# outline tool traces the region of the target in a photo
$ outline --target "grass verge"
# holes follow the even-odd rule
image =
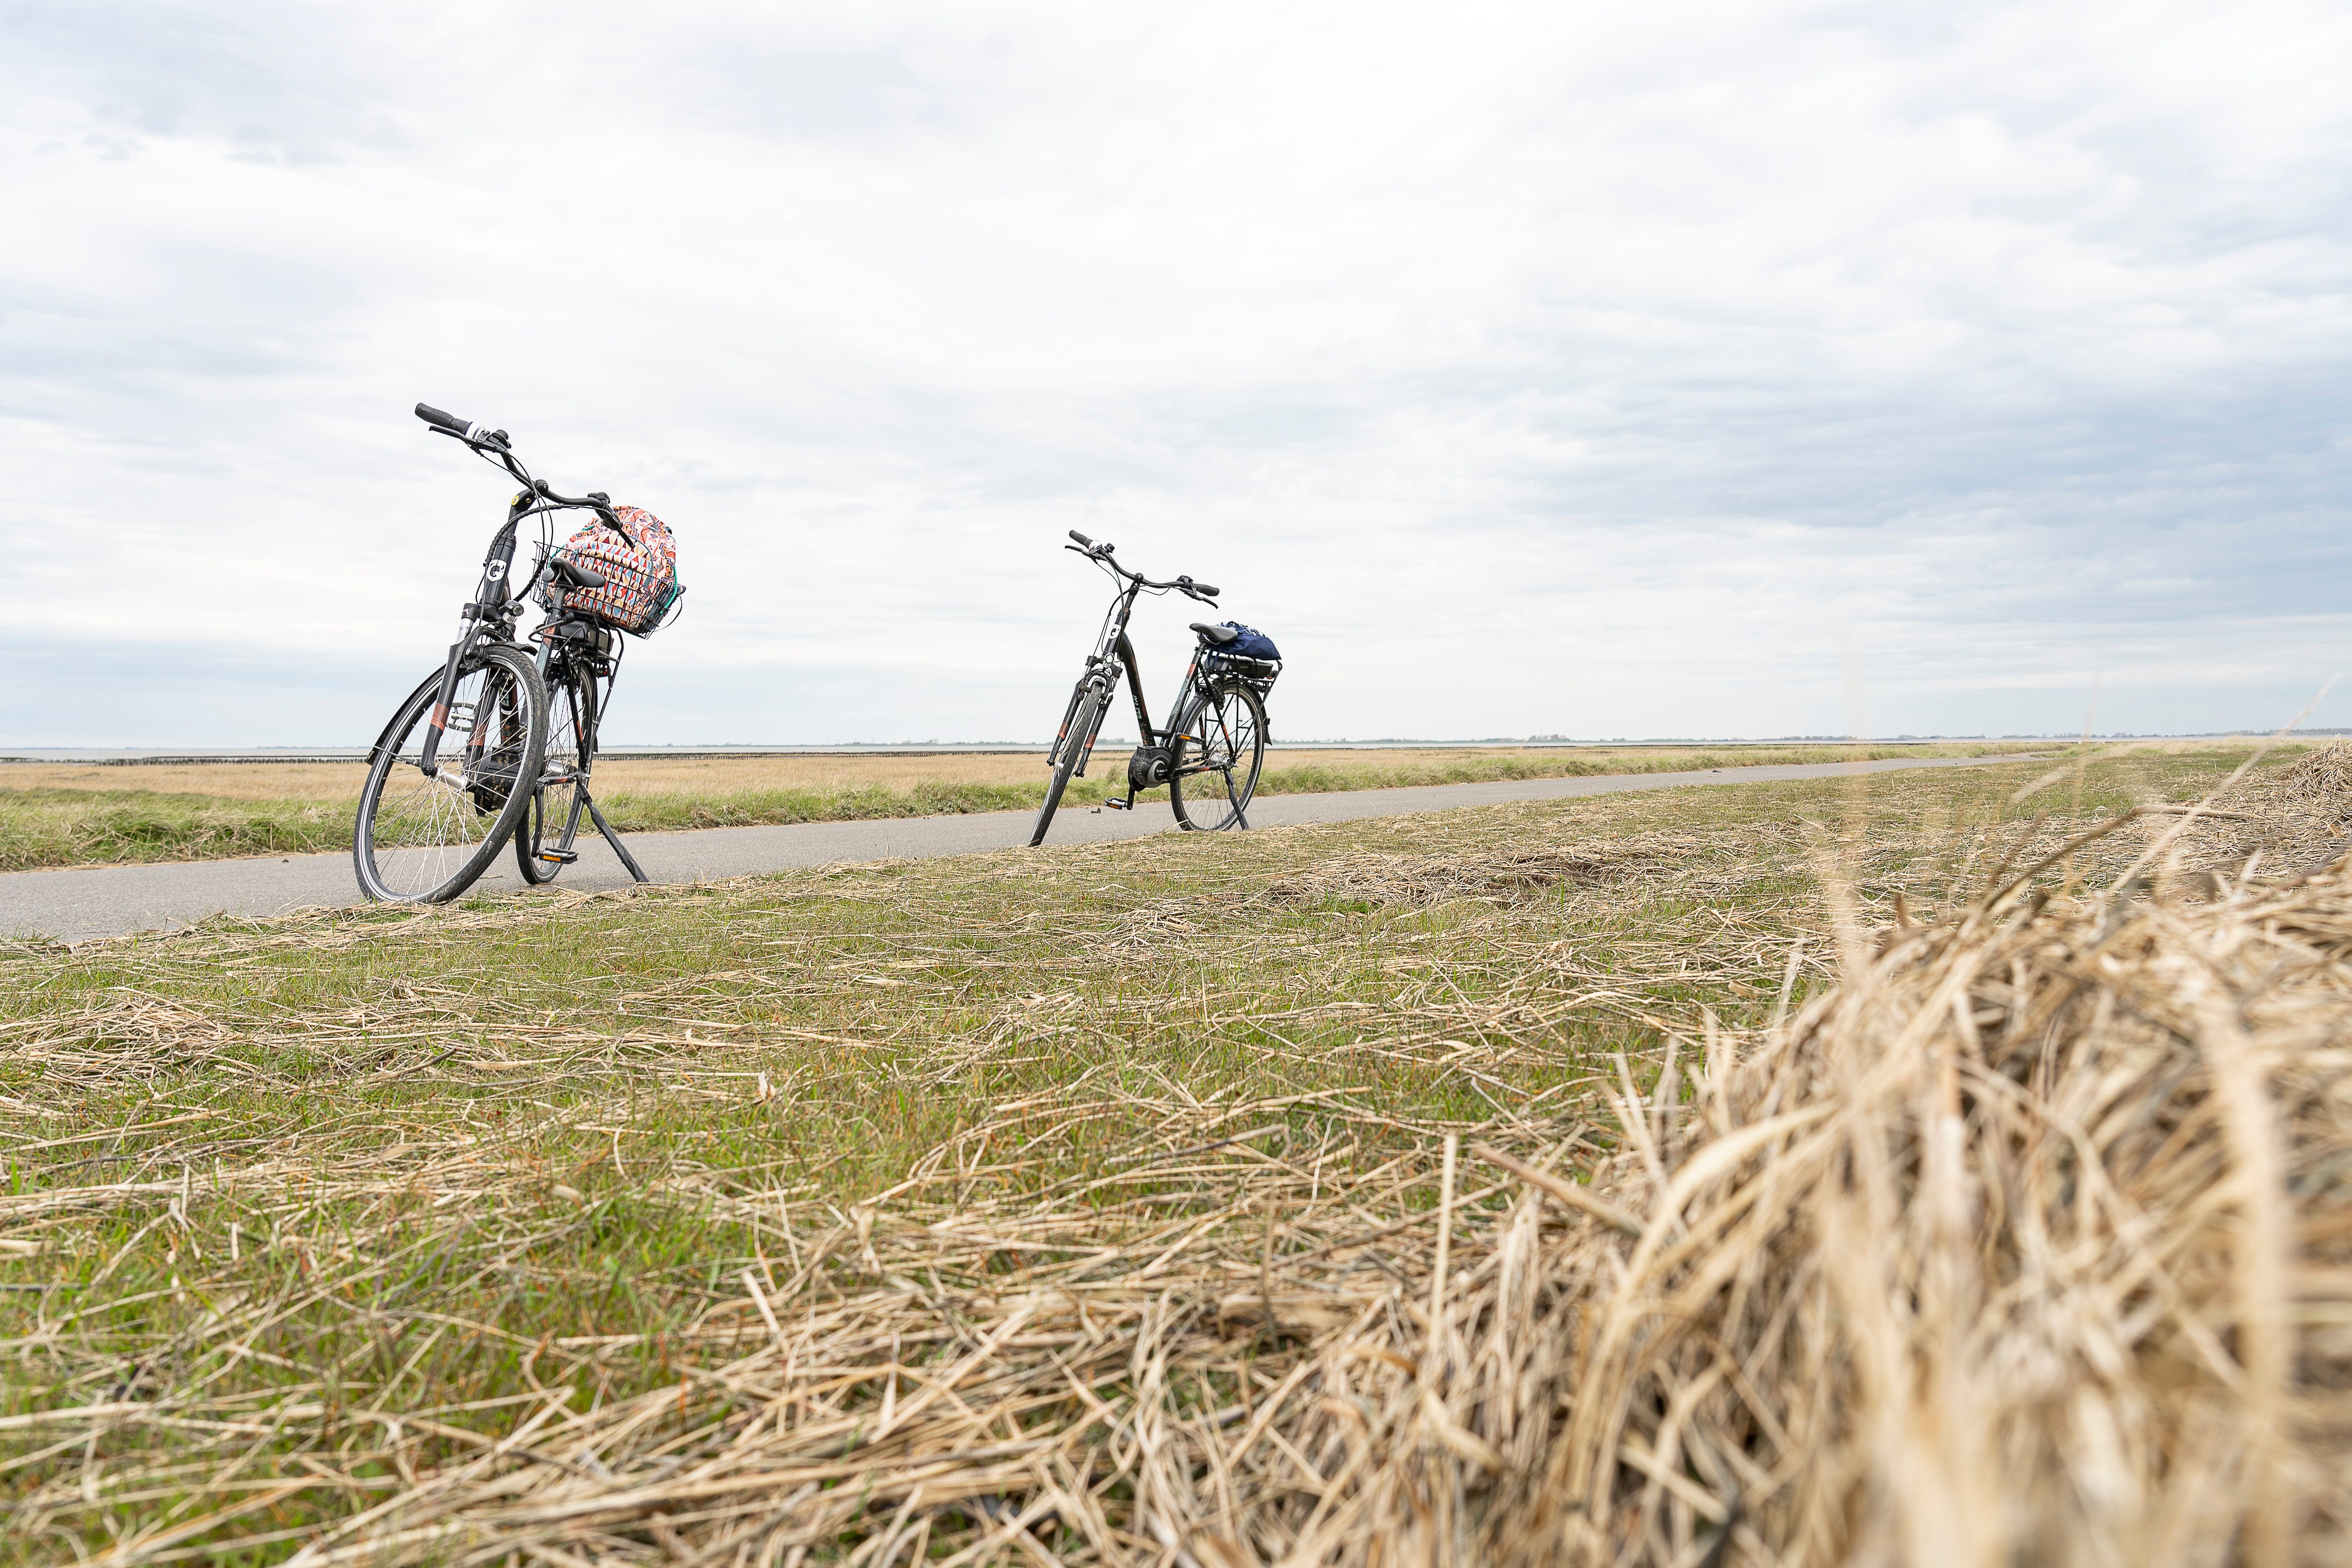
[[[1680,1132],[1692,1059],[1755,1041],[1831,991],[1839,937],[1819,873],[1840,851],[1868,921],[1956,916],[2000,868],[2034,864],[2101,816],[2204,790],[2239,759],[2218,752],[2107,759],[2053,791],[2055,816],[2021,824],[2012,796],[2043,764],[1512,806],[1426,817],[799,873],[729,887],[533,897],[425,913],[368,910],[0,957],[0,1122],[10,1166],[0,1214],[0,1507],[28,1555],[129,1562],[399,1561],[835,1559],[1003,1552],[1124,1563],[1167,1551],[1155,1517],[1198,1562],[1215,1561],[1213,1433],[1252,1439],[1302,1386],[1349,1416],[1274,1465],[1292,1542],[1328,1527],[1351,1455],[1448,1453],[1484,1474],[1540,1473],[1542,1456],[1451,1405],[1403,1426],[1451,1226],[1463,1226],[1466,1300],[1505,1280],[1517,1184],[1456,1166],[1475,1142],[1540,1172],[1649,1160]],[[1670,1559],[1724,1517],[1705,1467],[1649,1512]],[[2047,868],[2046,879],[2124,866],[2169,818],[2158,814]],[[1349,1331],[1370,1357],[1345,1380],[1325,1353]],[[1663,1466],[1653,1423],[1629,1474]]]

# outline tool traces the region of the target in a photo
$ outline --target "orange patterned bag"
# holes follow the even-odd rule
[[[574,534],[555,554],[604,575],[606,584],[595,589],[574,588],[561,592],[561,607],[587,613],[624,630],[646,635],[656,629],[682,592],[677,581],[677,556],[672,531],[661,520],[638,507],[614,506],[617,529],[598,518]],[[558,585],[551,579],[541,589],[541,601],[551,610],[557,607]]]

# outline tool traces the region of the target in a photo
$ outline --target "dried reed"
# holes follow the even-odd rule
[[[2216,798],[2210,815],[2193,825],[2184,858],[2189,865],[2239,878],[2249,874],[2276,876],[2305,872],[2325,867],[2352,849],[2352,742],[2336,740],[2316,747],[2274,774],[2248,783]],[[2214,886],[2210,876],[2201,879],[2209,889]]]
[[[2075,900],[1894,932],[1866,970],[1750,1049],[1717,1031],[1643,1095],[1626,1078],[1590,1190],[1557,1172],[1588,1140],[1508,1155],[1465,1194],[1446,1160],[1434,1208],[1396,1215],[1394,1178],[1318,1192],[1305,1164],[1202,1124],[1201,1174],[1230,1194],[1209,1212],[1137,1236],[1059,1203],[1006,1215],[959,1210],[952,1159],[838,1222],[699,1333],[731,1357],[665,1390],[578,1416],[552,1399],[504,1442],[450,1458],[299,1555],[304,1564],[400,1557],[792,1562],[814,1549],[875,1564],[952,1543],[951,1562],[1016,1552],[1041,1562],[2173,1563],[2339,1560],[2352,1517],[2352,889],[2334,878],[2206,906]],[[993,1255],[1017,1264],[977,1289],[941,1287]],[[413,1423],[386,1447],[436,1436]]]

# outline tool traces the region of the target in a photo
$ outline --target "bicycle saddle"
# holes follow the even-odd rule
[[[559,555],[550,561],[551,572],[560,580],[573,587],[587,589],[600,588],[606,585],[607,580],[602,574],[576,563]]]
[[[1191,628],[1211,646],[1221,646],[1234,641],[1240,635],[1231,626],[1208,625],[1202,623],[1191,623]]]

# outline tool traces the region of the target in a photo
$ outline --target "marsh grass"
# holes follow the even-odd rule
[[[251,799],[130,789],[0,787],[0,872],[79,865],[121,864],[325,852],[350,848],[356,802],[333,799]]]
[[[2172,1455],[2203,1468],[2137,1562],[2188,1561],[2259,1499],[2328,1524],[2343,1267],[2342,975],[2352,910],[2328,882],[2148,907],[2096,896],[2178,819],[2142,815],[1989,904],[1983,895],[2114,813],[2200,795],[2242,759],[2221,752],[2112,757],[2021,804],[2043,764],[1514,806],[1425,817],[804,872],[725,887],[535,896],[420,914],[359,910],[1,959],[0,1489],[16,1551],[114,1563],[835,1561],[1362,1561],[1368,1541],[1445,1561],[1696,1561],[1714,1535],[1829,1562],[1963,1508],[1986,1530],[2103,1530]],[[2284,1133],[2263,1190],[2295,1192],[2299,1241],[2231,1217],[2261,1104]],[[2009,1303],[1912,1394],[1902,1358],[1963,1301]],[[2215,1084],[2198,995],[2235,998],[2262,1069]],[[1983,1494],[1989,1453],[2038,1464],[2023,1513]],[[1845,1331],[1823,1302],[1885,1292],[1927,1303]],[[1966,1177],[1929,1158],[1955,1081]],[[1915,1507],[1887,1454],[1959,1479]],[[2116,1164],[2121,1207],[2084,1195],[2084,1148]],[[2102,1399],[2123,1447],[2092,1444]]]
[[[347,850],[364,769],[350,764],[287,763],[148,765],[9,764],[0,767],[0,870]],[[607,758],[598,763],[598,797],[621,831],[653,831],[1036,809],[1046,787],[1042,754],[708,758]],[[2025,747],[1964,742],[1949,746],[1592,750],[1273,751],[1260,789],[1268,794],[1838,761],[1858,756],[1985,755]],[[1123,793],[1125,753],[1101,751],[1065,798],[1076,806]]]

